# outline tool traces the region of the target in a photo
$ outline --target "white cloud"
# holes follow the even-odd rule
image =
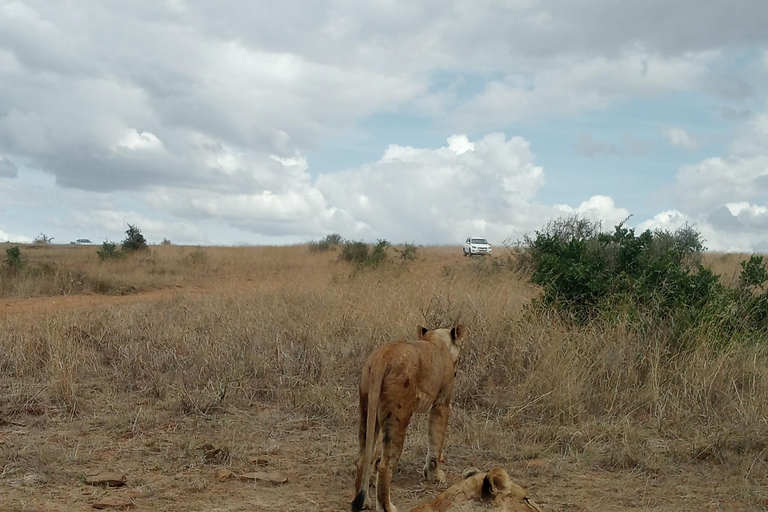
[[[743,48],[763,48],[768,41],[764,22],[767,9],[759,1],[734,9],[725,4],[704,9],[694,0],[619,3],[608,0],[515,0],[504,2],[425,1],[357,2],[346,0],[259,2],[231,0],[226,7],[198,0],[137,1],[126,3],[83,2],[75,9],[42,0],[0,1],[0,176],[20,178],[3,181],[1,208],[32,204],[58,222],[93,197],[96,201],[78,222],[103,216],[99,229],[112,229],[135,214],[145,223],[164,222],[156,230],[174,229],[200,240],[200,221],[270,235],[315,236],[333,230],[352,236],[439,241],[464,239],[468,230],[497,238],[529,230],[561,211],[536,201],[545,177],[525,139],[494,134],[475,141],[457,134],[442,148],[414,148],[401,138],[377,160],[348,169],[311,173],[307,155],[322,153],[330,140],[337,146],[365,140],[369,148],[382,148],[393,139],[370,140],[355,127],[377,125],[380,116],[404,124],[403,116],[419,116],[439,134],[500,130],[515,122],[565,118],[634,100],[700,92],[733,101],[721,108],[741,117],[749,106],[737,101],[762,90],[752,77],[726,78],[717,69]],[[677,189],[680,210],[703,217],[726,205],[744,202],[751,206],[735,215],[744,223],[759,224],[766,188],[764,175],[768,118],[755,116],[748,136],[740,137],[731,154],[683,168]],[[579,150],[586,154],[642,155],[651,149],[649,143],[626,132],[620,140],[597,141],[588,134]],[[571,210],[612,218],[624,213],[596,184],[589,200]],[[43,189],[23,180],[21,175],[39,170],[52,177]],[[684,133],[670,133],[678,145],[692,147],[696,140]]]
[[[671,57],[650,53],[634,48],[618,56],[602,57],[564,57],[532,69],[527,73],[507,73],[503,79],[489,82],[482,91],[467,101],[458,105],[448,117],[455,124],[484,127],[530,118],[536,118],[572,115],[595,109],[603,110],[615,102],[632,97],[645,97],[694,88],[707,74],[707,69],[716,56],[710,53],[693,54]]]
[[[455,135],[449,138],[447,146],[434,149],[390,145],[380,160],[340,172],[321,175],[315,184],[331,205],[369,228],[361,234],[371,237],[385,236],[396,241],[416,241],[424,243],[459,242],[470,234],[486,236],[497,243],[523,234],[539,226],[548,219],[561,215],[567,206],[555,208],[536,202],[535,198],[545,179],[543,167],[537,165],[528,141],[519,137],[506,138],[502,133],[492,133],[472,143],[466,136]],[[609,222],[627,217],[628,211],[615,207],[610,197],[596,196],[575,209],[587,216]]]
[[[749,119],[732,144],[733,153],[727,156],[708,158],[697,163],[683,166],[677,172],[675,192],[679,210],[663,212],[642,224],[640,228],[653,227],[673,229],[685,223],[696,225],[708,241],[707,245],[713,250],[730,251],[768,251],[768,151],[765,144],[768,140],[768,116],[764,113]]]
[[[688,218],[682,212],[675,210],[667,210],[657,214],[652,218],[640,223],[637,227],[638,231],[641,232],[649,229],[654,230],[658,229],[670,231],[674,231],[688,223],[692,220]]]
[[[626,220],[630,217],[630,212],[624,208],[617,208],[613,199],[610,197],[602,195],[596,195],[583,202],[578,207],[573,207],[566,205],[555,205],[555,208],[567,215],[578,215],[579,217],[603,223],[603,228],[610,230],[621,222]]]
[[[685,210],[693,212],[704,212],[729,202],[751,201],[768,197],[768,154],[748,157],[735,156],[708,158],[698,163],[681,167],[677,175],[676,193],[681,205]]]
[[[28,237],[29,236],[8,233],[0,229],[0,243],[10,242],[13,243],[28,243],[32,242],[32,238]]]
[[[163,143],[153,133],[144,131],[140,133],[136,129],[131,129],[117,144],[118,147],[136,151],[137,150],[145,150],[150,151],[163,149]]]
[[[694,150],[699,147],[699,143],[697,139],[686,132],[683,128],[677,127],[664,127],[662,132],[667,141],[673,146],[688,150]]]
[[[727,252],[768,252],[768,215],[761,206],[748,205],[740,210],[738,214],[732,214],[728,207],[719,208],[707,215],[688,215],[676,210],[664,211],[638,225],[638,231],[660,229],[672,231],[686,225],[692,226],[700,232],[705,240],[705,245],[709,250]],[[754,211],[758,212],[755,216]]]

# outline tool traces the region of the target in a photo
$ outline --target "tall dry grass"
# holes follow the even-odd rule
[[[263,403],[283,407],[299,415],[355,431],[357,381],[362,360],[377,344],[413,336],[419,323],[432,327],[466,323],[472,333],[460,364],[450,442],[504,459],[550,456],[575,457],[603,467],[636,467],[654,471],[673,461],[713,460],[748,468],[752,479],[766,476],[768,364],[765,339],[750,345],[716,348],[704,342],[688,352],[673,351],[665,344],[662,327],[634,330],[619,322],[576,328],[555,318],[525,310],[538,291],[520,276],[488,261],[462,258],[458,248],[422,248],[417,262],[389,264],[375,270],[357,270],[336,260],[335,253],[310,254],[306,246],[270,248],[204,248],[161,247],[140,258],[103,264],[82,249],[46,248],[34,254],[36,261],[57,260],[60,265],[82,268],[90,275],[142,289],[172,287],[162,298],[80,310],[0,314],[0,414],[7,416],[50,413],[128,415],[139,406],[171,414],[212,415],[226,408],[259,408]]]

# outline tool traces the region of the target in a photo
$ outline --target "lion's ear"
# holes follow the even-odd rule
[[[510,478],[504,469],[498,466],[491,469],[486,475],[483,481],[482,496],[487,499],[495,497],[499,494],[508,491],[512,484]]]
[[[452,341],[458,341],[462,340],[466,337],[467,333],[467,327],[462,324],[458,324],[457,326],[451,329],[451,335]]]
[[[466,479],[479,473],[481,473],[479,469],[472,467],[474,468],[468,468],[463,471],[462,475],[462,479]]]
[[[428,329],[420,325],[419,324],[417,331],[417,337],[418,339],[422,339],[425,334],[429,331]]]

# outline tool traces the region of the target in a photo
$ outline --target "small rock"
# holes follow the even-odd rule
[[[252,472],[236,475],[240,480],[249,481],[260,481],[279,484],[285,484],[288,480],[288,474],[281,472]]]
[[[108,472],[107,472],[85,477],[85,483],[91,485],[102,485],[112,487],[118,487],[124,485],[127,479],[126,476],[118,473]]]

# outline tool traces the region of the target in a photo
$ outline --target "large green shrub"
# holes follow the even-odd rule
[[[726,343],[735,337],[748,339],[764,337],[768,329],[768,293],[761,288],[768,278],[762,257],[754,256],[742,265],[739,289],[730,289],[723,286],[718,275],[700,264],[700,256],[704,249],[702,235],[689,225],[672,232],[661,230],[644,232],[639,235],[622,223],[615,227],[612,233],[601,232],[599,224],[575,218],[552,221],[544,229],[525,239],[526,252],[521,261],[530,272],[532,282],[543,287],[543,295],[535,305],[565,314],[582,323],[594,319],[642,318],[670,325],[675,340],[683,343],[703,335],[718,343]]]
[[[385,239],[379,239],[375,245],[370,246],[364,242],[358,241],[346,241],[342,247],[339,257],[340,260],[349,262],[361,267],[369,267],[374,268],[379,266],[386,261],[388,256],[387,251],[391,244]]]
[[[122,251],[128,253],[140,250],[144,250],[147,249],[147,243],[139,227],[135,225],[128,224],[128,228],[126,231],[126,237],[122,243]]]

